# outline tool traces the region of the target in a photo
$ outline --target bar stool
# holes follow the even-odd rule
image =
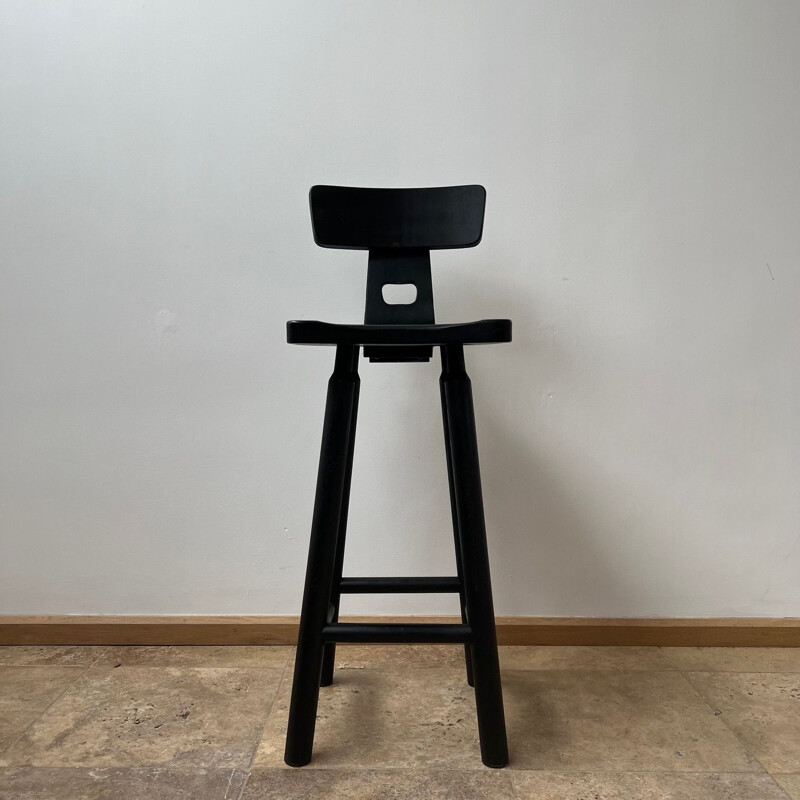
[[[470,380],[465,370],[464,345],[510,342],[511,320],[496,319],[454,324],[435,324],[429,250],[474,247],[481,241],[486,189],[478,185],[433,188],[383,189],[317,185],[309,193],[315,244],[326,248],[369,250],[364,324],[334,324],[307,320],[287,322],[287,341],[293,344],[336,346],[335,367],[329,380],[284,760],[289,766],[303,766],[311,760],[320,686],[332,684],[336,643],[464,643],[468,684],[474,686],[482,762],[489,767],[505,767],[508,756],[472,396]],[[360,347],[371,362],[427,362],[435,346],[440,348],[442,364],[440,385],[446,457],[456,553],[456,577],[342,577],[359,389],[358,361]],[[451,592],[460,595],[461,624],[357,624],[338,622],[340,595],[348,593],[396,593],[401,592]],[[384,300],[383,287],[389,284],[413,284],[418,295],[410,304],[390,304]]]

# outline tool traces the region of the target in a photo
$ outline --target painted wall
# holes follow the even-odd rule
[[[484,242],[475,250],[435,253],[433,263],[438,320],[513,317],[514,344],[468,352],[475,392],[497,608],[503,614],[630,616],[800,615],[800,272],[800,3],[775,1],[389,2],[4,2],[0,6],[0,227],[0,443],[0,613],[297,613],[300,602],[325,392],[333,351],[285,345],[284,322],[299,317],[358,322],[363,310],[365,254],[316,249],[311,238],[306,192],[313,183],[401,186],[483,183],[489,190]],[[438,365],[364,365],[347,568],[350,574],[448,574],[454,567],[437,391]],[[452,597],[385,597],[347,599],[345,612],[455,611]]]

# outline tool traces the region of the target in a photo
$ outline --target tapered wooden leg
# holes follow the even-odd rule
[[[315,501],[295,666],[284,760],[289,766],[303,766],[311,760],[323,656],[322,628],[327,622],[333,575],[335,568],[338,535],[347,470],[351,423],[359,385],[357,370],[358,347],[341,345],[337,347],[335,369],[329,381]]]
[[[462,345],[442,347],[442,385],[445,393],[455,501],[457,513],[467,617],[472,630],[473,672],[482,762],[488,767],[503,767],[509,763],[491,586],[471,385],[465,369]]]
[[[352,409],[345,476],[339,519],[338,532],[330,601],[330,610],[331,622],[338,622],[340,599],[340,583],[342,578],[351,481],[357,421],[359,386],[358,379],[355,384],[355,391],[352,403]],[[333,680],[336,644],[332,642],[324,645],[323,665],[320,686],[330,686]]]
[[[466,609],[460,539],[454,485],[447,408],[447,402],[443,375],[440,379],[440,388],[444,434],[447,471],[454,538],[457,576],[461,585],[459,594],[462,624],[468,624]],[[467,681],[469,686],[474,686],[472,656],[472,649],[470,644],[464,644]]]

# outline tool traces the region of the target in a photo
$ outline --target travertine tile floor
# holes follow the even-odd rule
[[[479,759],[473,694],[465,682],[461,648],[434,646],[339,647],[336,684],[321,690],[314,762],[305,769],[284,768],[282,757],[291,681],[292,647],[169,647],[155,648],[0,647],[0,800],[231,800],[420,798],[430,800],[800,800],[800,649],[694,649],[554,647],[500,648],[512,764],[505,770],[486,770]]]

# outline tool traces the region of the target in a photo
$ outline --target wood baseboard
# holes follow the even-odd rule
[[[0,645],[266,645],[295,644],[298,626],[298,616],[81,616],[65,615],[29,616],[0,616]],[[498,642],[503,645],[693,646],[784,647],[800,647],[800,618],[682,618],[668,619],[541,617],[497,617]],[[456,617],[374,617],[343,617],[341,621],[416,622],[458,622]]]

